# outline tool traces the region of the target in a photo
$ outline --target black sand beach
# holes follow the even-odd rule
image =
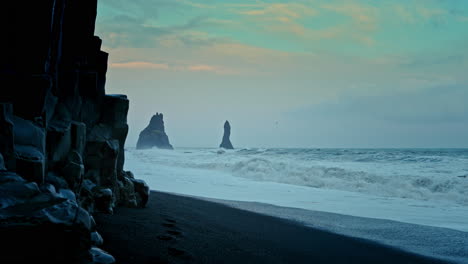
[[[147,208],[141,209],[116,208],[114,215],[99,214],[95,216],[99,230],[104,239],[104,249],[116,257],[117,263],[129,264],[134,263],[393,263],[447,263],[442,261],[416,255],[370,242],[313,229],[289,221],[232,208],[218,204],[187,197],[152,191]]]

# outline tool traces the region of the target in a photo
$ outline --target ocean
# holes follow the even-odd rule
[[[423,254],[463,263],[468,260],[468,149],[277,149],[248,148],[232,150],[192,148],[178,148],[174,151],[157,149],[141,150],[127,147],[125,169],[133,171],[137,177],[143,179],[155,190],[199,197],[243,209],[296,221],[312,227],[371,240]]]

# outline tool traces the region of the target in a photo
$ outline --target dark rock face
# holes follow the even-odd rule
[[[148,199],[149,189],[143,181],[134,179],[133,174],[123,171],[124,159],[124,145],[128,131],[127,116],[129,101],[125,95],[106,95],[105,88],[108,54],[101,50],[101,39],[94,35],[97,0],[68,1],[64,0],[41,0],[24,2],[8,1],[2,6],[6,11],[0,18],[4,30],[0,48],[0,152],[0,236],[3,241],[0,263],[114,263],[114,258],[96,247],[102,245],[102,239],[97,232],[92,215],[95,211],[112,213],[114,206],[144,207]]]
[[[137,144],[137,149],[146,149],[150,148],[155,147],[163,149],[173,149],[172,145],[169,142],[168,136],[165,132],[163,117],[163,113],[156,113],[151,119],[149,125],[140,133],[139,138]]]
[[[230,124],[227,120],[224,125],[224,132],[222,140],[222,143],[220,144],[220,148],[229,149],[234,149],[234,148],[231,142],[230,143],[230,139],[231,129]]]

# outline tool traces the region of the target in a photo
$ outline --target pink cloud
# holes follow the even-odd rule
[[[133,62],[113,63],[108,64],[111,68],[132,69],[144,69],[165,70],[181,72],[209,72],[217,74],[225,75],[236,74],[236,71],[229,69],[221,67],[203,64],[195,64],[191,65],[183,64],[172,64],[170,65],[166,63],[156,63],[140,61],[131,61]]]
[[[213,66],[200,64],[201,65],[194,65],[188,66],[188,70],[191,71],[216,71],[218,70],[214,67]]]
[[[115,63],[110,63],[109,67],[115,68],[119,68],[138,69],[154,69],[165,70],[169,70],[170,68],[168,64],[160,63],[155,63],[140,61],[133,61],[135,62]]]

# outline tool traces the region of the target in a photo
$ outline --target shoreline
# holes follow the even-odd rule
[[[95,218],[104,240],[103,248],[115,257],[118,263],[452,263],[419,255],[367,240],[333,233],[315,228],[304,226],[296,222],[262,214],[255,213],[202,199],[175,194],[151,191],[150,200],[146,208],[142,209],[116,208],[114,215],[97,214]]]

